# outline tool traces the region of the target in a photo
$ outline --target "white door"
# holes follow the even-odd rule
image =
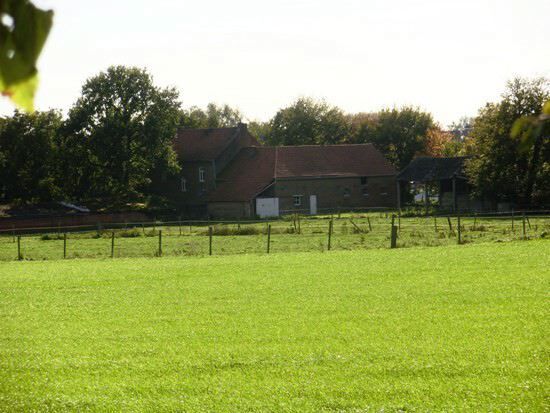
[[[261,218],[271,217],[275,217],[279,216],[279,198],[256,198],[256,214]]]
[[[310,195],[310,214],[312,215],[316,215],[317,213],[317,196],[315,195]]]

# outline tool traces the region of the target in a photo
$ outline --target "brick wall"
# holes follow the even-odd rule
[[[392,208],[396,207],[396,185],[395,177],[367,177],[365,182],[360,178],[322,178],[278,180],[274,186],[274,196],[279,197],[280,211],[301,210],[309,212],[309,206],[310,195],[317,195],[317,211],[321,212],[325,209],[383,207]],[[302,206],[294,206],[294,195],[302,195]]]
[[[251,203],[247,202],[209,202],[208,205],[208,215],[213,218],[242,218],[249,217],[253,216],[253,211],[251,207]]]
[[[138,212],[129,212],[125,213],[95,214],[77,214],[53,216],[14,217],[12,218],[0,218],[0,230],[5,230],[29,228],[52,228],[70,226],[94,226],[98,224],[119,223],[125,223],[146,222],[152,220],[146,214]]]

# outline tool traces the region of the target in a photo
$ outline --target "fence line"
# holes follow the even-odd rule
[[[73,231],[55,227],[50,233],[19,234],[7,233],[0,235],[0,260],[27,259],[55,259],[87,256],[108,258],[108,246],[102,240],[110,239],[110,257],[185,255],[208,255],[273,252],[381,248],[395,248],[419,245],[441,245],[502,240],[519,240],[548,237],[550,233],[550,215],[529,216],[517,211],[513,215],[493,217],[473,216],[462,216],[404,217],[394,214],[388,217],[360,216],[337,218],[333,216],[323,219],[294,216],[289,219],[273,221],[210,221],[208,226],[200,225],[209,221],[176,221],[177,225],[156,221],[145,231],[146,225],[132,227],[130,222],[117,229],[97,229]]]

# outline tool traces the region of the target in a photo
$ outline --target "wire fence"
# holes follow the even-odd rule
[[[311,217],[294,214],[275,221],[178,221],[109,224],[109,228],[99,225],[44,228],[30,228],[0,231],[0,261],[84,258],[151,257],[166,256],[195,256],[343,250],[357,250],[377,248],[402,248],[414,246],[435,246],[487,242],[502,242],[550,237],[550,211],[539,211],[531,216],[521,212],[511,214],[480,214],[465,216],[441,216],[407,217],[386,212],[372,213],[351,213]]]

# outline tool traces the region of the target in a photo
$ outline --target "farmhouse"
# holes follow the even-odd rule
[[[343,209],[377,207],[395,207],[397,197],[395,180],[397,173],[393,166],[371,144],[349,145],[261,147],[247,130],[246,125],[242,124],[235,128],[205,129],[200,130],[186,129],[179,131],[175,141],[175,148],[182,163],[183,169],[179,184],[178,199],[188,213],[205,213],[213,217],[252,217],[257,215],[264,217],[296,212],[312,214]]]
[[[218,176],[235,157],[242,148],[255,146],[259,145],[255,138],[249,133],[245,124],[240,124],[235,128],[183,129],[178,130],[173,145],[182,167],[181,173],[177,182],[171,182],[167,190],[182,208],[186,214],[194,216],[204,216],[207,212],[206,208],[208,195],[216,189],[216,183]]]

